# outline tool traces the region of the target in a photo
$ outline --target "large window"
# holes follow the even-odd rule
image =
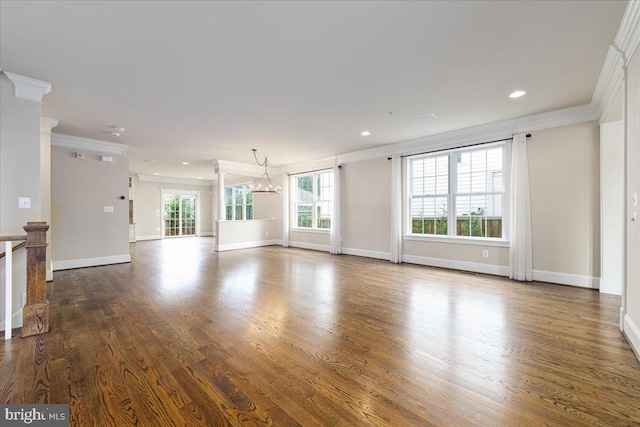
[[[250,184],[237,184],[239,185],[225,186],[225,195],[226,217],[227,220],[250,220],[254,218],[253,207],[253,197]]]
[[[331,170],[296,176],[294,178],[294,190],[293,199],[295,215],[295,219],[294,228],[325,229],[329,230],[331,221],[332,203],[333,175]]]
[[[504,145],[477,149],[458,150],[443,154],[414,157],[409,160],[409,234],[433,235],[487,238],[503,238],[504,184]]]

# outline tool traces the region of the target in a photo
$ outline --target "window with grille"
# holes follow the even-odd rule
[[[251,184],[236,184],[238,185],[226,186],[225,189],[225,201],[226,219],[230,221],[250,220],[254,218],[253,203],[253,195],[251,189]]]
[[[330,229],[332,207],[333,173],[331,170],[327,170],[308,174],[300,175],[294,177],[293,193],[292,197],[294,206],[295,217],[293,225],[293,228],[314,229]]]
[[[464,149],[431,155],[416,156],[409,159],[409,183],[408,187],[409,203],[409,219],[408,234],[459,237],[492,238],[500,239],[504,237],[503,216],[505,199],[504,192],[504,145],[494,145],[484,148]]]

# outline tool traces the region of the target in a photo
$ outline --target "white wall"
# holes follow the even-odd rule
[[[172,182],[154,182],[142,181],[134,175],[134,221],[136,225],[136,235],[138,240],[161,239],[163,209],[161,195],[161,189],[170,189],[192,191],[200,191],[200,197],[198,201],[200,209],[200,235],[214,235],[214,214],[218,216],[214,209],[218,204],[213,202],[217,197],[215,186],[207,185],[202,186]]]
[[[241,249],[253,247],[281,244],[281,242],[273,238],[277,231],[277,220],[249,220],[247,221],[220,221],[216,222],[216,251],[223,251]]]
[[[528,146],[531,200],[533,252],[533,262],[534,270],[573,276],[577,279],[582,278],[593,287],[597,287],[600,273],[599,130],[597,122],[587,122],[579,124],[538,131],[533,134]]]
[[[0,235],[25,235],[23,228],[28,221],[41,221],[40,156],[40,103],[14,97],[14,86],[4,74],[0,73]],[[14,289],[12,327],[22,327],[21,293],[26,292],[26,258],[25,249],[15,252],[13,263],[13,285]],[[5,261],[0,259],[0,294],[4,300]],[[29,197],[31,201],[31,209],[18,209],[18,197]],[[4,303],[0,307],[0,329],[4,330]]]
[[[130,262],[128,231],[128,155],[111,155],[113,162],[104,162],[99,159],[100,153],[83,150],[84,159],[75,158],[76,149],[52,147],[52,209],[53,235],[52,256],[55,270],[125,262]],[[104,206],[113,206],[113,213],[104,212]],[[124,200],[119,198],[125,196]]]
[[[633,225],[630,220],[633,214],[640,212],[640,207],[635,207],[631,201],[635,192],[640,193],[640,169],[637,164],[640,157],[640,100],[640,54],[636,53],[631,59],[628,70],[628,96],[627,131],[627,192],[626,196],[627,204],[626,216],[627,220],[627,247],[626,260],[627,264],[626,303],[626,313],[624,313],[624,331],[635,350],[636,354],[640,354],[640,227],[637,223]]]
[[[624,220],[625,216],[624,207],[624,134],[623,123],[621,120],[613,122],[600,124],[600,162],[601,196],[601,275],[600,292],[621,295],[624,277],[623,273],[624,261]]]

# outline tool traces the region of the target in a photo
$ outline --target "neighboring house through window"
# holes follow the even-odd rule
[[[312,229],[330,229],[332,206],[333,172],[330,170],[306,174],[296,175],[294,178],[293,193],[294,215],[293,228]]]
[[[504,184],[504,158],[505,146],[501,144],[482,148],[460,149],[438,154],[409,157],[409,185],[408,189],[409,201],[409,217],[408,234],[459,237],[491,238],[500,239],[505,237],[503,216],[505,199]]]
[[[253,205],[253,197],[251,189],[251,184],[238,184],[225,187],[225,195],[226,219],[230,221],[250,220],[254,218]]]

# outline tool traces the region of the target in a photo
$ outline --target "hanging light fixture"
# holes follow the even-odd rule
[[[282,187],[279,185],[273,185],[270,177],[268,173],[268,166],[269,164],[268,159],[265,155],[263,163],[259,162],[256,152],[257,152],[257,149],[252,149],[256,163],[260,166],[264,166],[265,171],[260,180],[257,186],[253,184],[252,191],[253,194],[266,194],[270,195],[281,194]]]

